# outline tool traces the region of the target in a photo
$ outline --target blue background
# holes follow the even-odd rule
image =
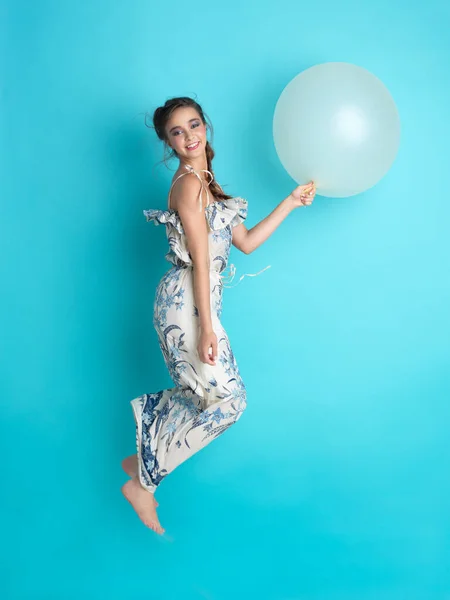
[[[161,600],[241,600],[446,600],[450,599],[449,372],[450,320],[448,175],[450,12],[445,1],[235,2],[74,2],[6,0],[1,7],[1,384],[2,516],[1,596],[6,600]],[[239,424],[175,471],[157,492],[166,540],[145,529],[119,490],[126,479],[119,462],[136,448],[130,399],[171,386],[152,325],[152,304],[156,283],[167,268],[165,230],[145,222],[143,208],[165,208],[169,183],[177,164],[162,166],[163,148],[143,116],[175,95],[195,95],[214,125],[215,175],[226,191],[249,201],[248,228],[266,216],[296,185],[279,163],[272,140],[272,116],[279,95],[290,80],[306,68],[325,61],[348,61],[367,69],[384,81],[398,106],[402,124],[401,150],[392,169],[378,185],[360,196],[340,200],[318,197],[311,208],[294,211],[266,243],[249,257],[231,249],[238,272],[254,272],[271,263],[272,268],[225,291],[223,320],[248,390],[248,409]]]

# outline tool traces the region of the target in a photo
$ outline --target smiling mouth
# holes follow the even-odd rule
[[[189,150],[194,150],[199,146],[200,142],[198,142],[192,145],[188,146],[185,147]]]

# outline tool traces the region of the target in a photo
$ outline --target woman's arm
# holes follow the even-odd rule
[[[193,263],[193,285],[195,302],[199,313],[200,325],[200,336],[198,342],[198,350],[200,359],[207,364],[215,365],[215,359],[217,355],[217,339],[212,327],[210,291],[210,272],[208,228],[204,210],[199,211],[198,204],[198,197],[201,184],[197,178],[187,175],[180,180],[179,186],[173,186],[177,193],[172,193],[173,204],[180,217],[186,237],[187,246]],[[207,352],[212,346],[212,356]]]
[[[232,241],[233,245],[246,254],[249,254],[258,248],[262,243],[266,241],[282,222],[290,213],[294,208],[311,204],[315,194],[315,187],[312,182],[303,186],[299,186],[287,197],[283,200],[278,205],[270,214],[249,230],[242,223],[234,227]],[[301,199],[306,195],[308,199],[305,203]]]

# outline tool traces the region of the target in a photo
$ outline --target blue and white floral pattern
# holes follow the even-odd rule
[[[148,491],[153,492],[165,476],[237,421],[246,407],[246,389],[226,333],[220,321],[222,309],[223,273],[227,266],[232,240],[232,228],[247,218],[247,201],[239,197],[213,202],[204,209],[209,228],[211,312],[213,327],[218,339],[218,354],[215,367],[200,361],[197,351],[199,327],[199,316],[194,297],[192,271],[192,261],[187,245],[181,220],[176,210],[143,210],[145,217],[156,225],[165,224],[170,249],[165,258],[173,265],[162,277],[157,287],[153,307],[153,320],[164,359],[175,387],[153,393],[144,394],[131,401],[136,425],[136,438],[140,482]]]

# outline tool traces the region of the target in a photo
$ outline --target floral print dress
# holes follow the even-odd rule
[[[222,297],[225,276],[232,240],[232,228],[244,221],[247,215],[247,201],[239,197],[208,203],[203,210],[209,226],[210,282],[211,315],[213,328],[218,340],[216,366],[203,363],[198,356],[199,316],[194,297],[192,261],[187,246],[181,219],[175,210],[144,209],[145,218],[156,225],[164,224],[170,248],[166,256],[171,266],[161,279],[157,287],[154,302],[153,322],[166,365],[174,384],[172,388],[144,394],[131,401],[136,427],[136,439],[140,484],[152,493],[165,476],[237,421],[246,407],[246,390],[226,332],[221,323]],[[199,175],[187,164],[187,171]]]

